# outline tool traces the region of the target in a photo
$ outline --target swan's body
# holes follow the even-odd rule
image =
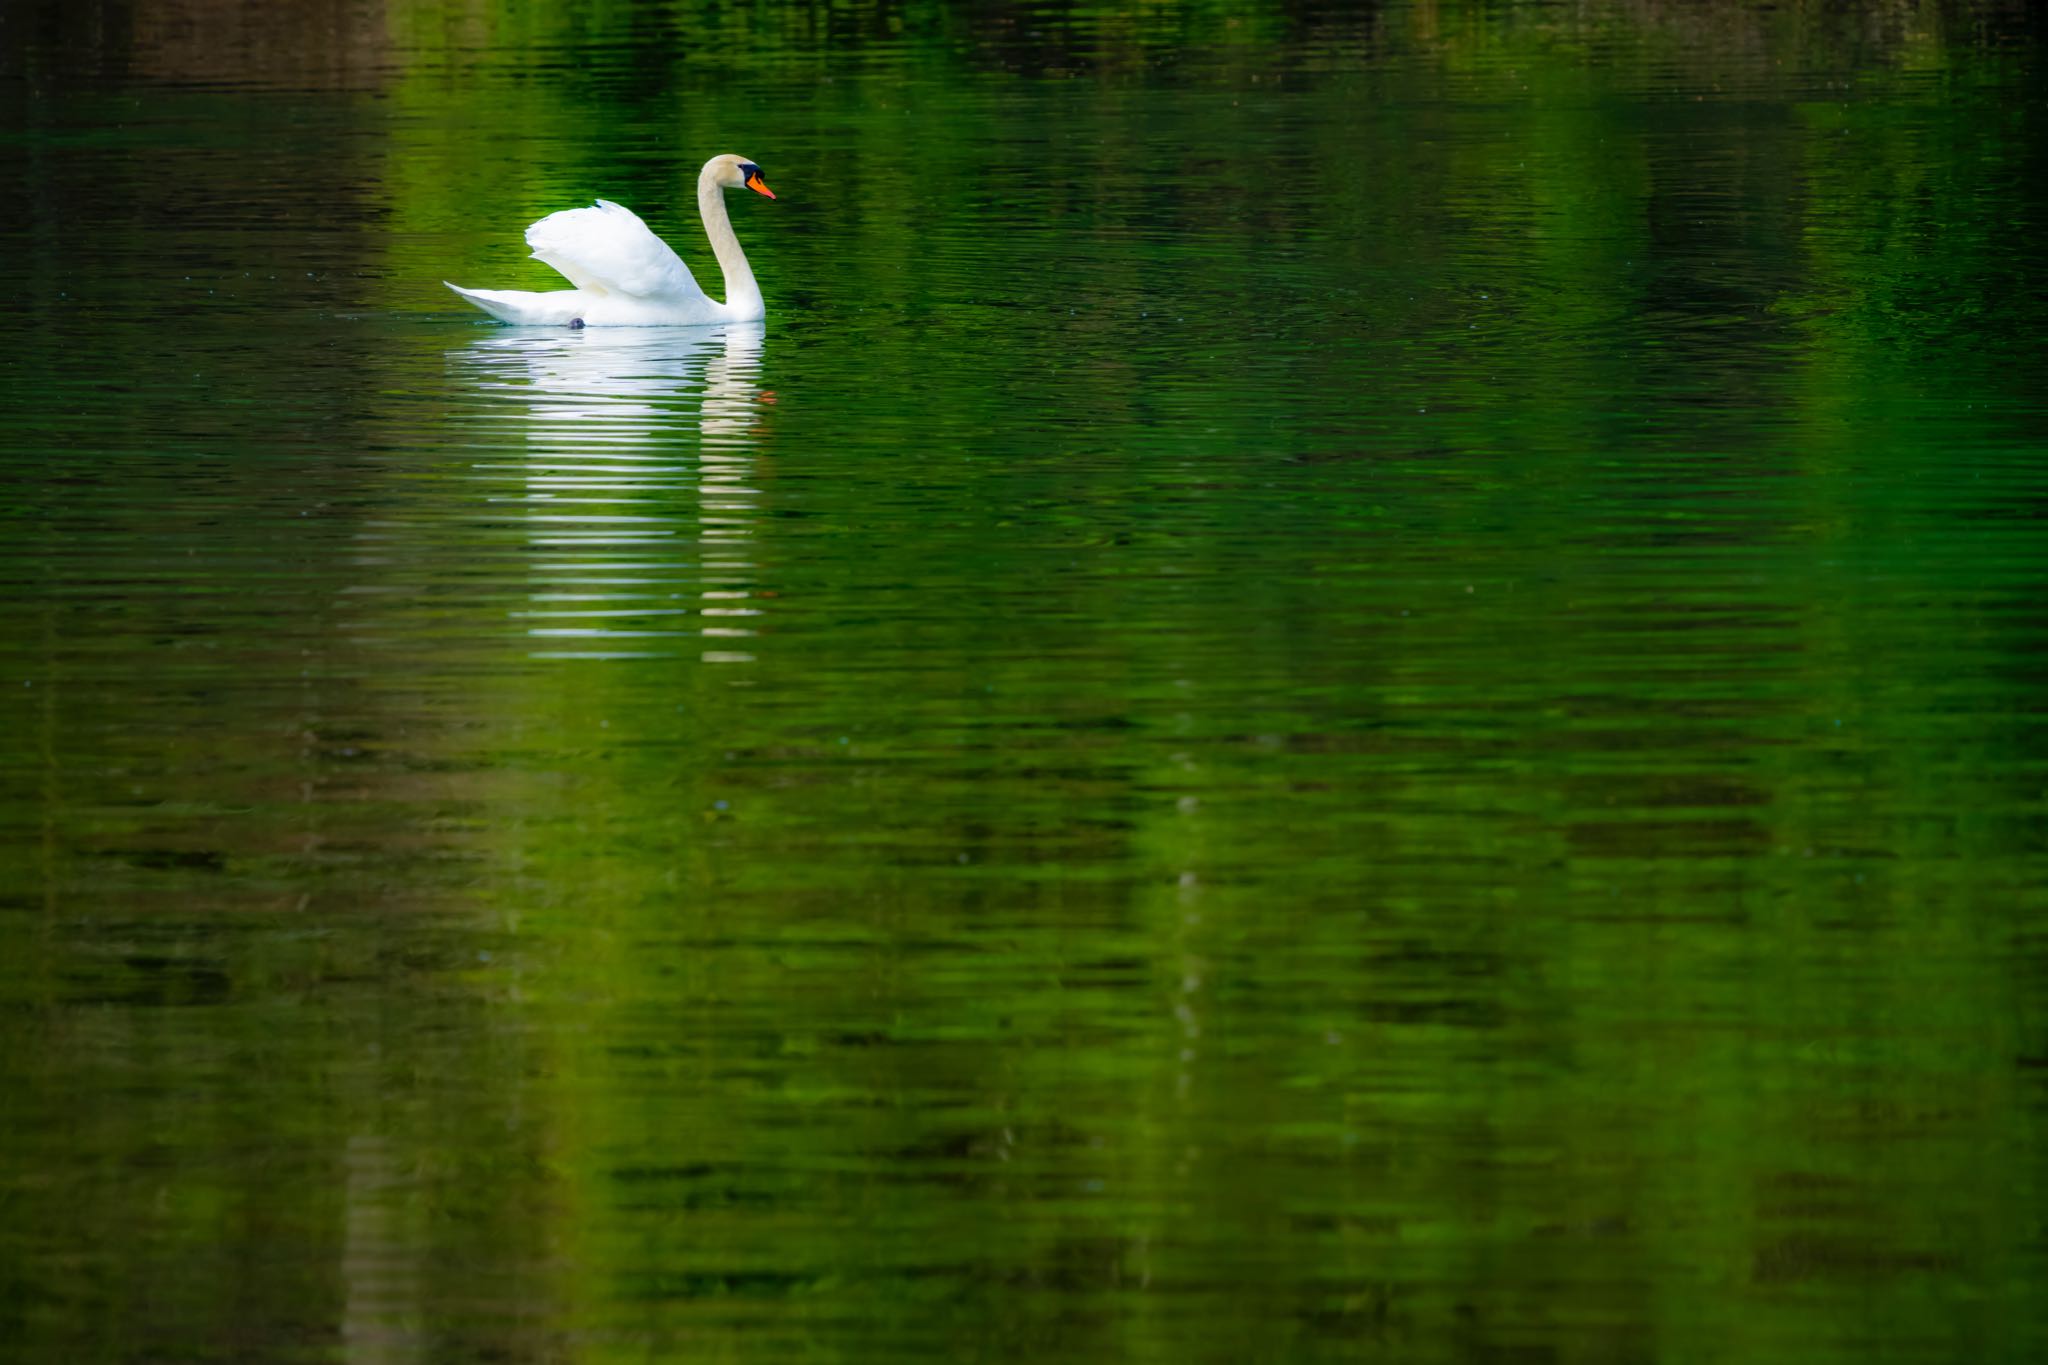
[[[560,211],[533,223],[524,234],[533,256],[561,273],[576,288],[556,291],[475,290],[447,284],[458,295],[501,321],[521,325],[667,326],[759,321],[766,315],[762,295],[732,228],[723,196],[724,188],[748,187],[773,199],[756,164],[737,156],[723,155],[706,162],[697,180],[697,199],[703,223],[724,278],[726,298],[723,303],[706,295],[682,260],[630,210],[600,198],[593,207]]]

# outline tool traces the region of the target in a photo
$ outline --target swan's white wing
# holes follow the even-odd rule
[[[594,207],[556,212],[532,224],[524,234],[533,256],[557,270],[579,289],[599,293],[663,299],[704,297],[684,262],[629,209],[601,198]]]

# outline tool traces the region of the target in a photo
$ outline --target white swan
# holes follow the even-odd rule
[[[668,326],[760,321],[765,315],[762,295],[730,223],[722,191],[745,186],[773,200],[757,163],[729,153],[710,159],[700,171],[697,184],[698,208],[724,279],[727,298],[723,304],[705,294],[681,259],[630,210],[600,198],[593,207],[559,211],[532,224],[524,235],[534,257],[555,269],[577,287],[547,292],[468,289],[443,281],[458,295],[503,322],[523,325]]]

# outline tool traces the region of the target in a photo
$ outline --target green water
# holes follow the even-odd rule
[[[2038,22],[2017,5],[1518,5],[750,8],[394,1],[248,8],[188,1],[0,10],[0,286],[11,300],[0,403],[0,1357],[18,1361],[2023,1362],[2048,1357],[2048,405],[2042,380],[2048,103]],[[546,288],[520,228],[599,194],[634,206],[712,281],[689,186],[714,152],[756,159],[781,198],[731,200],[770,318],[734,331],[515,331],[468,313],[438,283]]]

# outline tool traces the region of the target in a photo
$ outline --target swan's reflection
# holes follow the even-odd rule
[[[481,420],[514,422],[492,443],[521,446],[517,463],[485,463],[479,470],[518,478],[519,488],[498,496],[524,508],[535,585],[521,618],[537,657],[591,659],[674,655],[695,647],[707,663],[750,663],[755,567],[750,551],[758,493],[751,485],[755,394],[763,337],[759,324],[697,329],[601,329],[497,332],[453,354],[486,404]],[[694,565],[688,508],[696,504]]]

